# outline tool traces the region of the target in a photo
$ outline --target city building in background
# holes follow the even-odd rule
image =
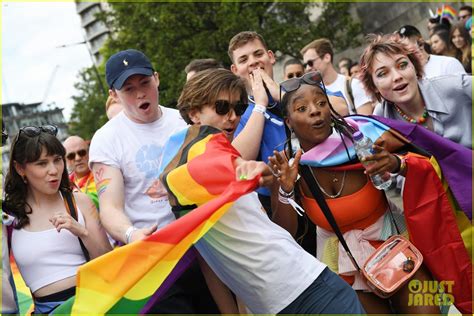
[[[102,63],[102,58],[99,52],[100,48],[102,47],[110,35],[110,31],[106,24],[98,20],[96,16],[99,13],[111,10],[109,5],[105,2],[82,2],[76,1],[76,10],[81,20],[81,25],[85,33],[85,40],[93,56],[95,67]]]
[[[6,173],[9,162],[10,148],[13,138],[18,132],[21,127],[28,126],[33,126],[54,125],[58,127],[58,132],[57,136],[60,141],[65,140],[68,136],[68,127],[62,112],[62,108],[57,107],[55,103],[52,103],[45,106],[40,102],[36,103],[25,104],[15,103],[10,103],[2,104],[2,119],[5,124],[9,137],[8,141],[6,143],[2,148],[2,168],[5,175]]]

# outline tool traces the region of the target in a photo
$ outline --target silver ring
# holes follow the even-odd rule
[[[278,169],[276,173],[271,167],[270,169],[271,171],[274,176],[278,178],[281,176],[281,171]]]

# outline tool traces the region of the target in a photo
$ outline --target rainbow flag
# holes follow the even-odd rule
[[[10,259],[11,270],[14,279],[15,287],[17,292],[18,304],[20,315],[30,315],[34,308],[30,290],[26,285],[21,275],[12,255],[11,254]]]
[[[454,281],[452,294],[455,299],[454,303],[461,312],[472,314],[472,244],[473,228],[470,222],[472,201],[472,151],[458,144],[452,142],[418,125],[379,117],[370,117],[355,115],[345,118],[350,125],[374,141],[386,133],[402,145],[410,151],[422,151],[425,156],[410,154],[406,155],[408,168],[403,195],[404,212],[410,239],[423,254],[426,265],[438,281]],[[355,153],[352,141],[334,132],[327,140],[302,155],[301,164],[337,170],[350,170],[363,167],[359,163],[355,164]]]
[[[119,248],[84,265],[78,270],[76,296],[72,298],[55,310],[55,314],[96,314],[100,315],[109,313],[138,314],[146,313],[151,304],[159,301],[161,296],[177,277],[192,254],[192,245],[198,241],[230,207],[234,201],[243,195],[251,192],[258,186],[258,178],[246,181],[236,181],[233,161],[239,154],[220,131],[209,127],[193,126],[174,136],[164,150],[167,154],[162,163],[162,177],[166,177],[169,188],[173,194],[170,199],[171,204],[178,202],[182,205],[195,205],[200,206],[147,238]],[[221,172],[208,172],[215,169]],[[186,196],[178,192],[187,192]]]
[[[456,10],[451,6],[447,4],[444,4],[443,6],[437,9],[436,15],[440,17],[440,20],[444,18],[448,19],[451,21],[456,19],[457,15],[457,10]]]

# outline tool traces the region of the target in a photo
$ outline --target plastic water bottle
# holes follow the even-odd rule
[[[373,154],[374,152],[372,148],[373,144],[372,140],[369,138],[364,136],[362,132],[358,131],[353,134],[354,145],[356,153],[360,161],[362,161],[362,158],[366,157]],[[371,176],[371,180],[373,184],[377,189],[382,190],[386,189],[390,186],[392,182],[390,173],[387,172],[381,176],[379,174]],[[371,164],[370,162],[362,162],[365,167]]]

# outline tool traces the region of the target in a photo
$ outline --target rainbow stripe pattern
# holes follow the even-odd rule
[[[451,6],[447,4],[444,4],[443,6],[437,9],[436,15],[439,16],[440,16],[440,20],[444,18],[446,18],[452,21],[453,20],[455,20],[457,15],[457,10],[455,9]]]
[[[166,177],[168,187],[173,193],[170,198],[171,204],[178,202],[182,205],[195,205],[199,206],[191,212],[186,213],[174,222],[159,230],[147,238],[119,248],[84,265],[78,271],[76,296],[57,308],[55,314],[107,314],[111,313],[132,314],[146,313],[148,307],[159,300],[165,288],[177,278],[177,271],[181,269],[192,249],[192,245],[198,241],[229,208],[237,198],[254,190],[258,183],[258,178],[246,181],[236,181],[233,160],[239,155],[222,133],[213,128],[193,126],[171,138],[164,151],[167,155],[163,159],[162,177]],[[210,175],[206,167],[210,164],[217,165],[222,172]],[[183,162],[188,162],[182,167]]]
[[[403,195],[404,215],[411,240],[422,253],[426,264],[437,281],[454,281],[453,292],[455,306],[463,313],[472,314],[472,244],[473,228],[470,222],[472,215],[472,151],[431,132],[419,125],[385,118],[355,115],[345,119],[349,124],[374,141],[385,133],[390,133],[410,151],[422,152],[425,156],[409,153],[406,157],[408,169]],[[350,170],[361,166],[355,163],[355,153],[351,141],[335,133],[324,142],[302,155],[301,164],[337,170]],[[344,144],[348,149],[348,156]]]

